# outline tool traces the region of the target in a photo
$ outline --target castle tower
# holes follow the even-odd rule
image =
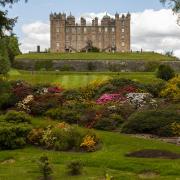
[[[116,29],[115,34],[116,39],[115,37],[116,45],[115,44],[116,48],[116,51],[119,51],[117,52],[121,51],[121,41],[120,43],[121,37],[121,29],[120,18],[118,13],[116,13],[115,18],[115,25]]]
[[[51,38],[51,52],[64,52],[65,50],[65,30],[66,18],[66,14],[60,14],[62,13],[57,14],[55,13],[50,15],[51,26],[50,30]]]

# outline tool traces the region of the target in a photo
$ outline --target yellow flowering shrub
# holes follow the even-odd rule
[[[95,138],[93,136],[87,135],[83,138],[83,141],[80,146],[82,148],[89,152],[95,151],[96,143]]]
[[[63,88],[62,84],[58,82],[54,82],[50,85],[60,88]]]
[[[167,85],[166,85],[165,89],[162,90],[160,94],[161,96],[169,99],[177,101],[180,100],[180,76],[176,76],[176,77],[168,81]]]
[[[171,128],[172,130],[174,135],[176,136],[180,136],[180,123],[175,122],[171,124]]]

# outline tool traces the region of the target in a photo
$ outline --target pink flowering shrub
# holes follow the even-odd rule
[[[105,104],[112,101],[122,101],[126,100],[126,98],[120,94],[105,94],[101,96],[96,102],[98,104]]]
[[[126,94],[138,92],[138,89],[136,87],[132,86],[128,85],[130,86],[126,86],[120,89],[117,93],[107,94],[107,93],[102,95],[96,102],[98,104],[104,104],[114,101],[112,102],[117,102],[117,101],[121,102],[122,101],[126,101]]]

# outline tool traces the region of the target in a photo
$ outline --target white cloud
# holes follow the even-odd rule
[[[157,11],[149,9],[142,12],[132,13],[132,23],[131,27],[132,45],[132,50],[138,50],[142,49],[148,51],[155,51],[160,52],[171,51],[173,50],[176,56],[180,57],[180,26],[177,25],[177,18],[172,11],[167,9],[164,9]],[[31,24],[25,24],[22,28],[22,32],[24,33],[24,37],[21,42],[22,44],[21,48],[24,53],[30,50],[35,50],[37,45],[40,45],[42,49],[50,47],[49,23],[44,23],[39,21]],[[94,13],[86,13],[81,15],[86,18],[89,24],[93,18],[97,17],[100,19],[107,13],[105,12],[96,14]],[[77,18],[79,23],[80,18]],[[113,17],[113,15],[107,14],[109,15]]]
[[[21,42],[21,50],[24,52],[34,51],[36,50],[36,46],[39,45],[41,46],[42,50],[49,47],[50,45],[50,26],[49,24],[38,21],[30,24],[26,24],[22,26],[22,32],[24,33],[24,37]]]

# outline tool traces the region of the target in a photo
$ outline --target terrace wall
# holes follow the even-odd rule
[[[15,60],[14,67],[23,70],[28,70],[32,71],[39,70],[45,70],[66,71],[77,71],[84,72],[88,71],[101,72],[109,71],[116,72],[138,72],[151,71],[155,68],[160,64],[167,64],[171,66],[175,71],[180,71],[180,61],[156,61],[130,60],[31,60],[23,59],[25,60],[20,59],[22,60]]]

